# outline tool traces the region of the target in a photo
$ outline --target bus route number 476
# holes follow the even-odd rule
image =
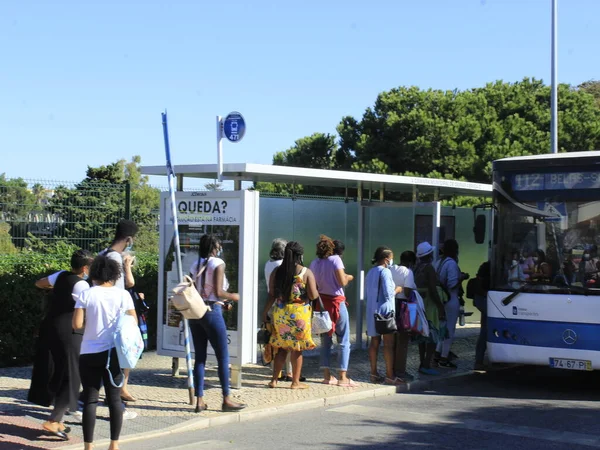
[[[559,358],[550,358],[550,367],[560,369],[574,370],[587,371],[593,371],[591,361],[583,360],[579,360]]]

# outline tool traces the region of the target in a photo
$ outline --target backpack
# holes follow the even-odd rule
[[[127,314],[122,309],[120,315],[117,321],[117,325],[114,334],[114,345],[117,355],[121,372],[125,369],[133,369],[140,358],[144,349],[144,342],[139,328],[133,316]],[[124,377],[119,386],[115,383],[110,369],[110,355],[111,351],[109,349],[106,368],[109,373],[111,383],[114,387],[121,388],[124,383]]]

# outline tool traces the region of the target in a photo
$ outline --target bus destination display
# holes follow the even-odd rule
[[[563,172],[561,173],[541,173],[535,174],[531,173],[521,174],[516,174],[512,176],[512,187],[513,191],[529,191],[552,190],[579,189],[591,189],[600,188],[600,172]]]

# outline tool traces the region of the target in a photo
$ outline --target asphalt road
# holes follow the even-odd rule
[[[283,414],[279,416],[173,435],[157,439],[122,444],[122,448],[130,450],[162,449],[166,450],[219,449],[254,449],[259,450],[304,448],[317,449],[467,449],[529,450],[580,449],[600,448],[600,373],[568,373],[536,368],[508,370],[492,374],[477,374],[443,382],[433,390],[392,396],[318,409]]]

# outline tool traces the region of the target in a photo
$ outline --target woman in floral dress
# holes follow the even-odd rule
[[[273,313],[273,333],[270,340],[271,346],[278,351],[274,361],[273,374],[269,387],[276,388],[278,376],[284,365],[288,352],[291,352],[292,374],[291,389],[307,389],[308,385],[301,383],[300,378],[303,360],[302,351],[315,348],[311,333],[311,317],[312,313],[311,302],[319,298],[314,275],[310,270],[303,266],[303,248],[298,242],[289,242],[285,247],[283,263],[273,272],[270,278],[269,299],[263,312],[263,321],[268,322],[267,313],[275,302]]]

